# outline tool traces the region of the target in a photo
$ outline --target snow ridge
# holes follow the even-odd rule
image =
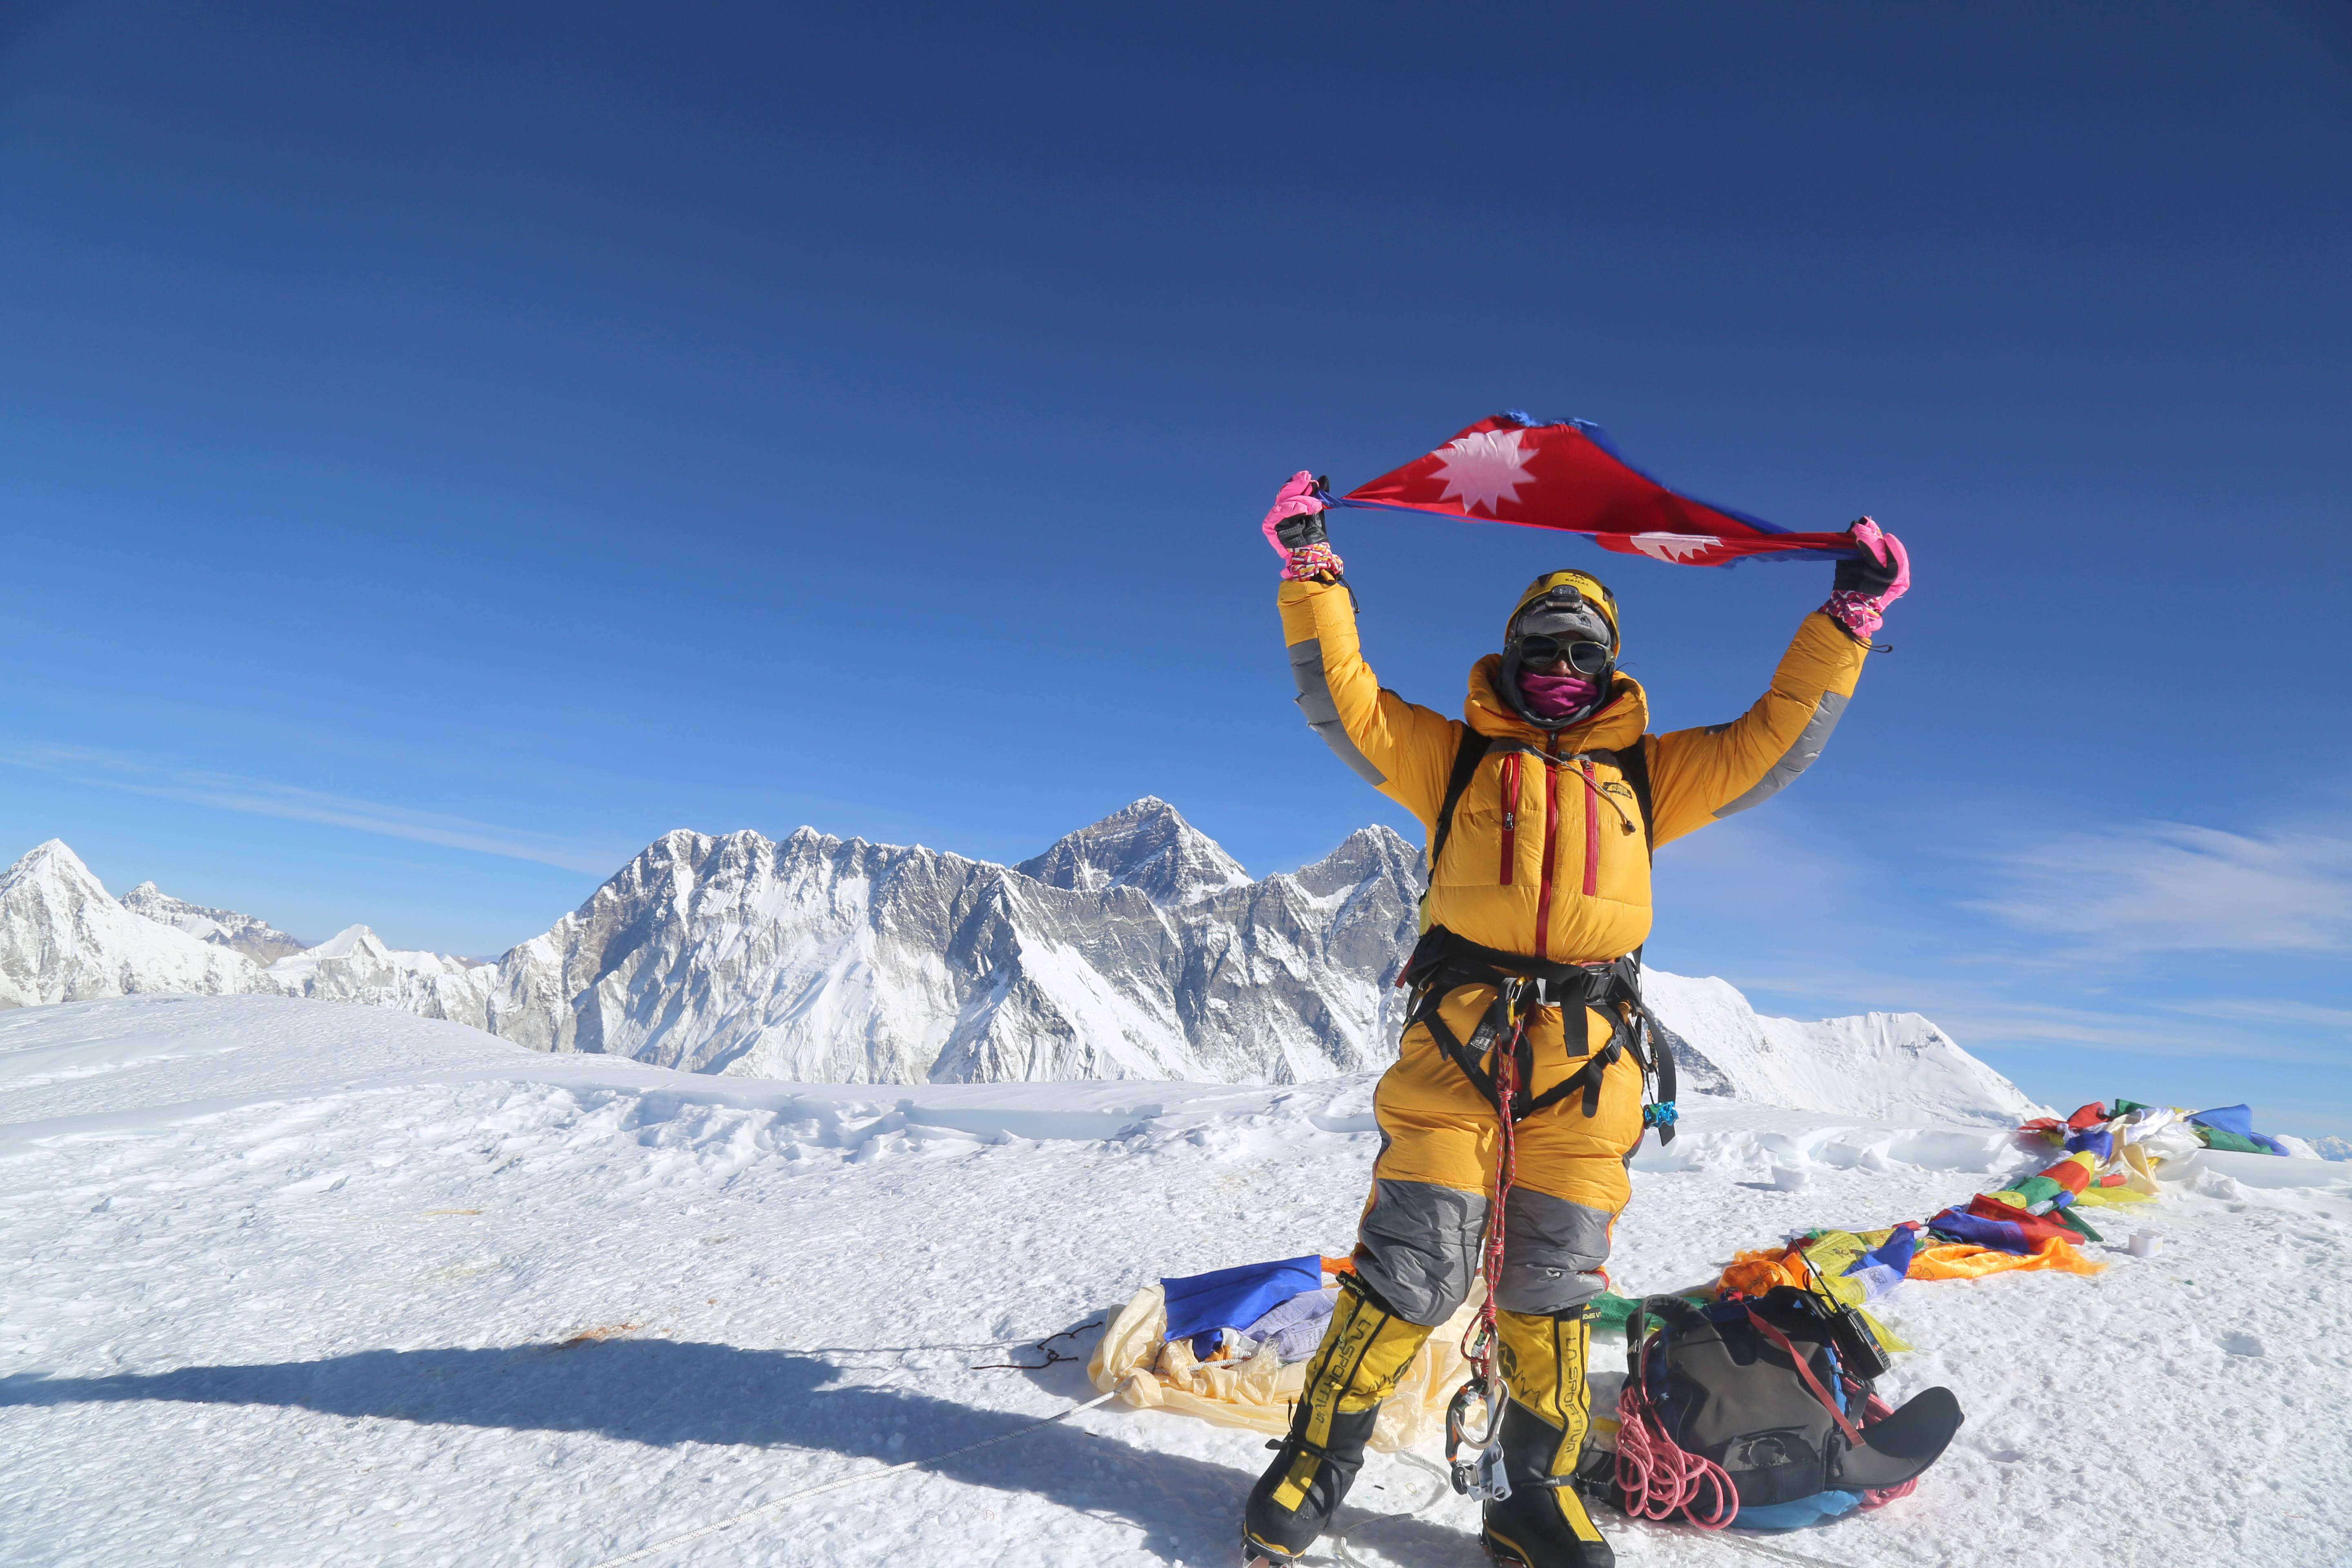
[[[1877,1013],[1808,1023],[1758,1015],[1743,994],[1721,978],[1695,979],[1644,968],[1643,998],[1675,1038],[1670,1042],[1685,1089],[1793,1109],[1895,1120],[1924,1112],[1944,1119],[2009,1126],[2043,1110],[2010,1080],[1960,1047],[1929,1020],[1916,1013]]]
[[[163,893],[152,880],[141,883],[121,897],[121,905],[132,912],[175,928],[200,940],[235,951],[263,964],[302,952],[308,944],[258,918],[236,911],[194,904]]]

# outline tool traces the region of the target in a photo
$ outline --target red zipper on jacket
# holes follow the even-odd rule
[[[1540,959],[1548,956],[1549,915],[1551,900],[1559,810],[1558,774],[1556,762],[1548,750],[1545,761],[1545,823],[1541,874],[1536,917],[1537,925],[1535,956]],[[1547,745],[1556,745],[1556,740]]]
[[[1515,752],[1507,753],[1502,771],[1502,795],[1501,840],[1499,879],[1502,885],[1511,885],[1514,879],[1516,818],[1520,784],[1519,754]]]
[[[1588,760],[1580,764],[1580,771],[1586,785],[1585,816],[1585,858],[1583,871],[1582,891],[1587,896],[1596,895],[1598,890],[1597,875],[1601,849],[1600,790],[1592,763]]]

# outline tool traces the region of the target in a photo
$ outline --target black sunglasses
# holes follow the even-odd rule
[[[1565,640],[1541,634],[1532,634],[1523,637],[1518,644],[1522,666],[1548,666],[1563,658],[1578,672],[1587,675],[1599,675],[1608,668],[1611,662],[1611,652],[1607,646],[1589,640]]]

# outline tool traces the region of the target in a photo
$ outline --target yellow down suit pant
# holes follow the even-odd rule
[[[1327,1452],[1360,1452],[1363,1432],[1430,1331],[1462,1305],[1477,1276],[1503,1146],[1496,1110],[1422,1026],[1406,1031],[1399,1061],[1381,1077],[1373,1102],[1382,1142],[1353,1258],[1361,1290],[1347,1290],[1307,1375],[1292,1445],[1269,1478],[1270,1519],[1307,1508]],[[1600,1542],[1600,1534],[1573,1490],[1535,1485],[1573,1468],[1589,1425],[1584,1305],[1601,1289],[1612,1224],[1631,1194],[1626,1162],[1642,1140],[1642,1068],[1628,1052],[1601,1068],[1597,1097],[1575,1089],[1516,1124],[1513,1184],[1506,1200],[1503,1267],[1496,1289],[1499,1370],[1512,1391],[1504,1433],[1507,1458],[1526,1498],[1515,1516],[1490,1510],[1487,1529],[1528,1563],[1559,1560],[1547,1543]],[[1613,1033],[1603,1016],[1585,1009],[1583,1050],[1568,1053],[1559,1008],[1537,1008],[1528,1020],[1536,1072],[1528,1092],[1536,1098],[1580,1074],[1609,1047]],[[1485,986],[1464,986],[1444,999],[1440,1015],[1459,1040],[1470,1037],[1495,994]]]
[[[1382,1142],[1354,1254],[1358,1278],[1397,1315],[1425,1327],[1444,1322],[1465,1299],[1476,1274],[1502,1149],[1496,1110],[1421,1025],[1404,1034],[1400,1058],[1380,1079],[1373,1105]],[[1631,1195],[1626,1163],[1642,1138],[1643,1075],[1638,1060],[1623,1052],[1602,1069],[1597,1103],[1580,1088],[1524,1119],[1515,1129],[1515,1171],[1506,1205],[1504,1263],[1495,1295],[1499,1310],[1549,1316],[1580,1308],[1600,1290],[1613,1223]],[[1535,1075],[1526,1091],[1538,1098],[1586,1069],[1612,1042],[1611,1024],[1598,1012],[1581,1009],[1580,1051],[1570,1056],[1563,1038],[1560,1009],[1545,1007],[1529,1017]],[[1485,986],[1464,986],[1443,1002],[1440,1014],[1457,1039],[1470,1039],[1495,994]]]

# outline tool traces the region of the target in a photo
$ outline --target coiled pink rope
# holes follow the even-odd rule
[[[1738,1498],[1727,1472],[1717,1464],[1683,1449],[1669,1436],[1664,1420],[1644,1384],[1637,1377],[1629,1377],[1620,1394],[1615,1479],[1629,1515],[1664,1521],[1678,1511],[1701,1530],[1717,1531],[1727,1527],[1738,1514]],[[1715,1501],[1703,1512],[1698,1505],[1703,1496],[1711,1487]]]

